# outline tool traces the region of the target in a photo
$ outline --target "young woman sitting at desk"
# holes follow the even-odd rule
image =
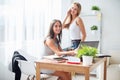
[[[54,20],[51,22],[49,32],[47,36],[44,41],[44,52],[43,56],[51,55],[55,54],[59,56],[64,55],[75,55],[74,51],[63,51],[61,48],[60,44],[61,40],[62,28],[62,24],[60,20],[55,20],[57,19]],[[70,73],[62,71],[58,71],[48,70],[44,70],[41,72],[45,73],[43,72],[48,73],[49,73],[59,77],[58,80],[71,80],[71,76]]]

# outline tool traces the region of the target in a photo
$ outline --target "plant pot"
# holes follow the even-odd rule
[[[92,10],[92,12],[94,15],[98,13],[98,11],[96,10]]]
[[[84,66],[88,66],[92,64],[93,60],[93,56],[82,56],[83,64]]]
[[[97,30],[91,30],[92,34],[96,34],[97,32]]]

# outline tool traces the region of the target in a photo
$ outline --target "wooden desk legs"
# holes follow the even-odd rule
[[[105,58],[106,60],[104,62],[104,78],[103,76],[104,79],[102,80],[107,80],[107,76],[106,78],[107,74],[107,57]]]
[[[85,80],[90,80],[89,77],[90,79],[90,75],[89,74],[85,74]]]
[[[90,80],[90,74],[89,69],[86,69],[85,74],[85,80]]]
[[[36,80],[40,80],[40,71],[39,64],[36,64]]]

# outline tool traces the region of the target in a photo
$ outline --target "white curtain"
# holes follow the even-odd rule
[[[40,51],[42,50],[40,46],[41,43],[40,43],[45,36],[49,28],[48,29],[50,22],[54,19],[60,19],[61,21],[61,0],[2,0],[5,2],[2,5],[2,15],[4,22],[4,33],[3,31],[4,40],[0,43],[3,43],[5,47],[4,49],[5,51],[5,62],[7,63],[11,58],[15,50],[23,48],[28,51],[29,54],[35,56],[39,57],[40,55]]]

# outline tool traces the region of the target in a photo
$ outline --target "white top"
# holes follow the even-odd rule
[[[77,40],[81,39],[80,31],[80,27],[76,24],[76,18],[71,24],[69,28],[70,35],[70,39],[73,40]]]

